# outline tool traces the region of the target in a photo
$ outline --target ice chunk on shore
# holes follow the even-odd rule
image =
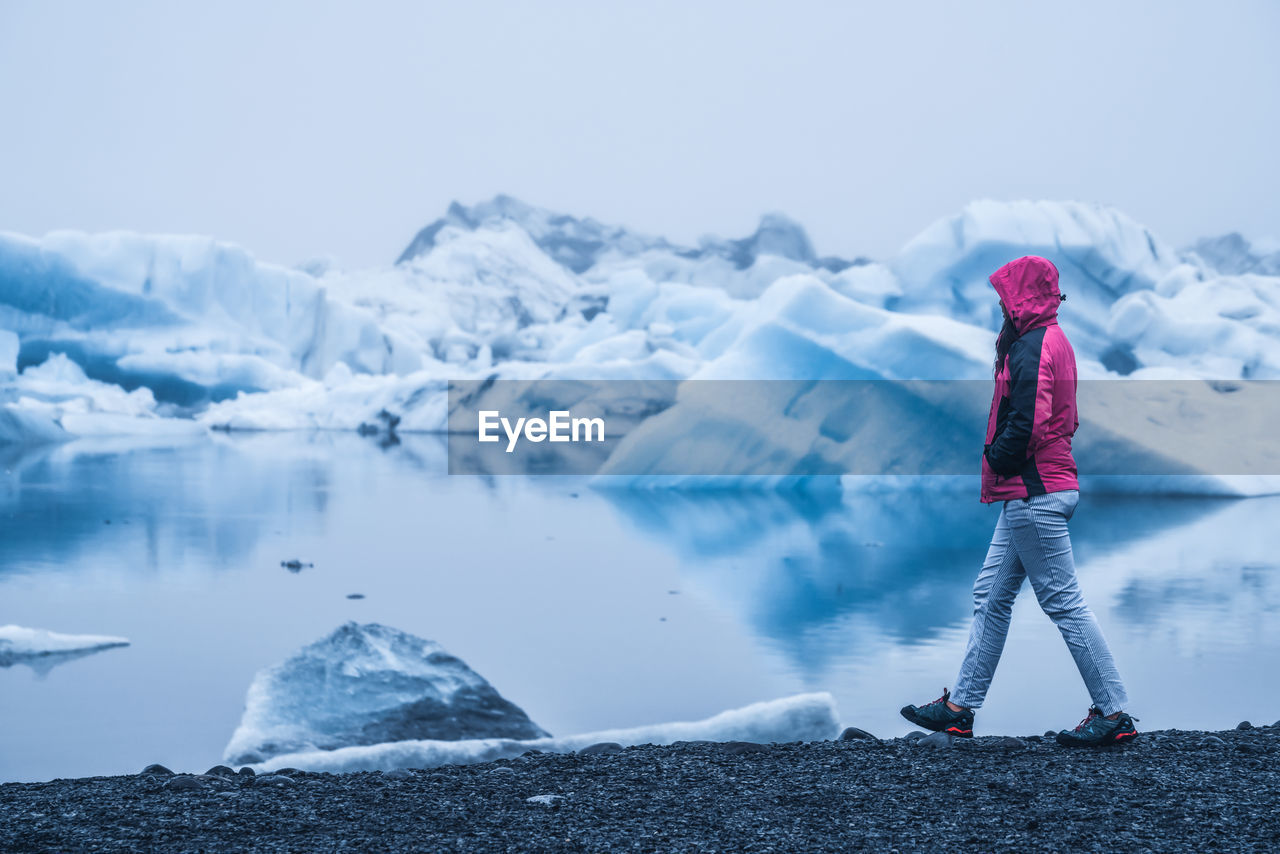
[[[441,765],[477,763],[518,756],[528,750],[568,753],[598,742],[614,742],[625,746],[641,744],[669,744],[679,741],[743,741],[761,743],[826,740],[835,738],[840,730],[834,698],[829,693],[819,692],[761,702],[723,712],[701,721],[668,723],[593,732],[576,735],[524,740],[502,739],[472,739],[456,741],[414,740],[280,755],[254,766],[261,771],[288,766],[302,770],[337,772],[437,767]]]
[[[423,738],[454,740],[487,737],[526,739],[547,735],[522,710],[499,695],[489,683],[437,643],[383,625],[349,622],[281,663],[258,672],[249,689],[244,715],[225,751],[225,761],[237,764],[260,762],[281,754]]]
[[[45,671],[60,662],[103,650],[128,645],[130,641],[121,637],[92,635],[73,635],[12,625],[0,626],[0,667],[9,667],[18,663],[28,664],[38,671]]]

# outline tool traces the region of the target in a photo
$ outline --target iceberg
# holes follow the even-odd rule
[[[1217,237],[1198,240],[1187,252],[1193,254],[1212,270],[1222,274],[1235,275],[1250,273],[1269,276],[1280,276],[1280,247],[1275,247],[1275,241],[1270,241],[1271,246],[1260,249],[1238,233],[1231,233]]]
[[[15,625],[0,626],[0,667],[10,667],[19,663],[25,664],[43,675],[58,664],[96,652],[130,644],[126,638],[110,636],[64,634],[41,629],[28,628]]]
[[[1181,262],[1177,253],[1129,217],[1109,206],[1076,202],[1013,202],[976,201],[954,216],[939,220],[907,244],[890,265],[902,284],[904,295],[889,306],[897,310],[936,312],[992,330],[1000,328],[1001,315],[986,276],[1010,259],[1031,253],[1051,258],[1061,271],[1063,291],[1070,299],[1059,320],[1078,351],[1094,357],[1105,351],[1108,344],[1104,328],[1112,304],[1127,293],[1152,288]]]
[[[998,308],[985,277],[1012,256],[1043,253],[1059,265],[1067,301],[1060,318],[1077,352],[1081,379],[1270,379],[1280,373],[1280,283],[1271,249],[1230,234],[1178,252],[1114,207],[1078,202],[978,201],[928,227],[893,257],[877,261],[821,257],[798,222],[768,213],[751,235],[731,240],[708,235],[692,246],[500,197],[473,206],[455,205],[419,233],[392,266],[347,272],[322,259],[294,269],[260,262],[242,248],[200,237],[55,232],[39,239],[0,233],[0,443],[45,442],[78,435],[226,430],[345,430],[371,434],[448,431],[448,382],[497,380],[910,379],[988,379]],[[709,463],[737,443],[825,470],[845,453],[812,419],[779,436],[759,435],[726,418],[699,458]],[[635,471],[675,450],[662,428],[678,415],[661,413],[620,448],[610,470]],[[945,413],[952,402],[903,401],[904,412]],[[1223,489],[1224,482],[1182,480],[1179,489]],[[782,402],[761,399],[775,416]]]
[[[840,732],[834,699],[829,693],[819,692],[766,701],[722,712],[704,720],[605,730],[562,737],[527,739],[411,740],[286,754],[252,765],[259,773],[286,766],[308,771],[346,772],[436,767],[449,764],[470,764],[516,757],[530,750],[565,753],[581,749],[595,743],[612,742],[625,746],[644,744],[666,745],[679,741],[743,741],[761,743],[831,740]]]
[[[1134,378],[1169,378],[1188,374],[1225,379],[1280,379],[1280,278],[1250,274],[1205,278],[1201,272],[1184,264],[1155,289],[1131,292],[1114,303],[1105,329],[1114,346],[1131,354]]]
[[[46,415],[16,406],[4,404],[0,406],[0,446],[33,446],[68,441],[73,437],[54,420]]]
[[[480,738],[532,739],[547,735],[522,710],[502,697],[489,683],[437,643],[383,625],[348,623],[279,664],[258,672],[249,688],[244,715],[225,751],[224,761],[236,764],[255,763],[285,754],[427,738],[451,741]]]
[[[20,342],[16,334],[8,330],[0,329],[0,380],[11,379],[17,374],[17,362],[20,346]]]
[[[469,207],[454,202],[443,217],[421,230],[396,261],[397,265],[408,263],[433,251],[437,247],[441,232],[449,228],[474,231],[510,222],[526,233],[547,256],[574,273],[582,273],[596,264],[602,254],[612,251],[632,255],[651,249],[672,249],[665,239],[638,234],[621,227],[604,225],[591,218],[580,219],[532,206],[501,193],[492,200]]]
[[[77,362],[89,377],[131,390],[146,385],[158,400],[189,407],[232,396],[237,392],[276,388],[293,382],[294,374],[318,379],[340,361],[358,370],[382,372],[410,371],[421,364],[420,354],[380,326],[365,310],[330,298],[324,286],[307,273],[258,262],[245,250],[204,237],[150,236],[121,232],[95,234],[61,231],[37,240],[14,234],[0,234],[0,324],[20,338],[19,367],[42,362],[52,353],[63,353]]]

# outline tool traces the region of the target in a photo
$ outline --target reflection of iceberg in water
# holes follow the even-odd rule
[[[737,614],[755,634],[791,659],[798,671],[812,677],[825,672],[834,660],[854,653],[845,638],[835,639],[827,629],[850,617],[862,617],[894,640],[925,639],[966,616],[974,555],[980,556],[994,516],[980,504],[949,494],[730,493],[724,492],[668,494],[636,491],[608,493],[609,499],[650,536],[670,544],[681,557],[691,583],[718,604]]]
[[[232,566],[242,561],[278,522],[282,508],[289,508],[293,517],[312,525],[323,524],[333,490],[338,489],[342,462],[362,454],[393,454],[395,464],[435,475],[445,471],[442,437],[420,436],[379,452],[377,443],[352,434],[316,433],[258,434],[204,437],[167,444],[125,439],[84,439],[61,445],[13,450],[0,459],[9,474],[0,486],[0,540],[6,544],[0,574],[28,571],[28,567],[71,569],[91,564],[82,557],[98,549],[125,550],[136,546],[141,566],[151,570],[188,565],[192,552],[202,555],[213,566]]]
[[[985,555],[998,509],[979,504],[974,489],[957,489],[958,481],[948,480],[942,489],[866,489],[829,494],[606,492],[607,498],[649,537],[666,542],[680,557],[692,585],[733,613],[758,637],[790,659],[798,671],[814,682],[840,662],[856,656],[864,643],[870,649],[885,641],[895,645],[930,643],[949,629],[964,626],[971,612],[970,588]],[[1110,581],[1090,581],[1096,607],[1111,604],[1123,579],[1140,579],[1144,571],[1159,576],[1162,564],[1146,557],[1125,557],[1137,548],[1139,555],[1181,548],[1182,532],[1195,524],[1198,535],[1224,547],[1216,560],[1198,568],[1207,575],[1226,565],[1237,569],[1235,577],[1218,574],[1212,583],[1220,588],[1239,578],[1239,567],[1260,562],[1257,556],[1241,548],[1237,530],[1251,530],[1254,513],[1238,520],[1230,511],[1255,505],[1274,513],[1270,498],[1245,501],[1148,497],[1086,496],[1071,523],[1076,560],[1083,573],[1093,578],[1095,565],[1114,566]],[[1177,598],[1178,587],[1141,586],[1135,597]],[[1200,517],[1225,518],[1231,523],[1220,528],[1196,525]],[[1120,600],[1119,618],[1129,620],[1134,613]],[[1145,602],[1137,606],[1139,613],[1159,605]]]
[[[1280,542],[1273,523],[1280,511],[1280,497],[1211,503],[1212,512],[1180,524],[1159,537],[1137,540],[1107,552],[1089,565],[1098,586],[1106,588],[1116,613],[1129,633],[1154,638],[1180,654],[1196,654],[1211,649],[1276,649],[1280,644],[1280,562],[1276,551]]]

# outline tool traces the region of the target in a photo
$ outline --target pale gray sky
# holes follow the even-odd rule
[[[806,224],[820,253],[888,255],[927,224],[975,198],[1076,198],[1113,203],[1175,244],[1231,229],[1255,236],[1280,234],[1280,4],[1269,2],[936,3],[552,2],[53,2],[0,1],[0,229],[38,234],[59,227],[205,233],[243,244],[264,259],[288,263],[326,254],[348,267],[390,263],[416,231],[456,199],[470,203],[504,191],[536,204],[691,241],[704,232],[747,234],[762,211],[782,210]]]

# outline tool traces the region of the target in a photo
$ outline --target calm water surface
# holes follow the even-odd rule
[[[952,682],[966,636],[972,579],[985,553],[997,511],[976,502],[975,490],[885,490],[826,495],[700,494],[599,490],[572,479],[447,477],[441,440],[418,436],[389,448],[356,436],[279,434],[213,438],[175,447],[143,448],[88,442],[0,458],[0,622],[73,633],[123,635],[133,644],[41,668],[0,667],[0,781],[135,772],[150,761],[195,771],[216,763],[238,720],[252,675],[350,619],[382,622],[441,642],[555,734],[709,716],[726,708],[814,689],[833,693],[843,721],[889,737],[909,730],[895,712],[903,703],[931,700]],[[1228,727],[1245,718],[1268,724],[1280,716],[1280,538],[1280,498],[1233,500],[1099,496],[1086,493],[1071,525],[1083,587],[1113,646],[1144,728]],[[1089,703],[1061,638],[1024,587],[1002,665],[977,724],[979,732],[1033,733],[1076,723]],[[290,557],[316,564],[295,574],[280,566]]]

